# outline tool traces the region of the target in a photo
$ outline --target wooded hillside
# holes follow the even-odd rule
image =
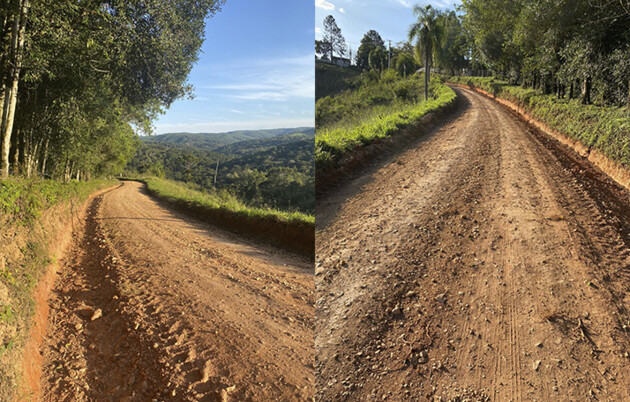
[[[251,207],[280,209],[287,211],[298,211],[309,214],[313,213],[315,208],[314,179],[314,128],[297,128],[293,129],[262,130],[212,134],[167,134],[154,137],[143,137],[140,147],[128,166],[130,174],[151,175],[193,184],[208,191],[226,191]]]

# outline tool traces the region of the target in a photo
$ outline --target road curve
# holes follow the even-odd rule
[[[48,332],[42,352],[44,359],[42,386],[44,400],[203,400],[287,400],[312,398],[314,393],[313,304],[314,286],[312,264],[306,259],[267,247],[253,244],[189,218],[161,205],[146,194],[141,183],[124,182],[121,186],[96,198],[89,208],[85,227],[75,234],[75,245],[66,257],[52,298]]]
[[[316,245],[316,400],[586,400],[630,400],[630,362],[630,204],[630,195],[582,158],[523,123],[505,108],[480,94],[457,88],[460,105],[454,116],[403,153],[384,160],[318,203]]]

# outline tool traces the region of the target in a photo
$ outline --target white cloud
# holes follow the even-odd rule
[[[255,91],[251,92],[246,92],[239,94],[232,95],[232,97],[236,99],[247,100],[253,100],[276,101],[284,101],[288,99],[288,95],[281,92],[267,91]]]
[[[314,99],[314,56],[309,54],[305,56],[278,58],[267,58],[249,61],[238,76],[239,80],[235,81],[201,87],[213,91],[222,91],[232,99],[256,101],[286,101],[297,98]]]
[[[403,7],[410,8],[412,7],[412,5],[411,1],[407,0],[395,0],[395,2],[403,6]]]
[[[343,8],[339,8],[339,12],[341,13],[345,13],[345,9]]]
[[[316,27],[315,28],[315,33],[318,34],[322,32],[321,29],[322,28]]]
[[[321,8],[325,10],[331,11],[335,9],[335,5],[325,0],[315,0],[315,6]]]

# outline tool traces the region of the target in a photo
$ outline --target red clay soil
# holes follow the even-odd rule
[[[317,285],[316,318],[316,399],[323,401],[364,400],[494,400],[630,400],[630,194],[578,154],[519,120],[510,110],[481,95],[465,89],[456,89],[462,102],[454,116],[408,150],[377,163],[366,173],[317,203],[316,265]]]
[[[272,248],[244,241],[226,232],[208,226],[162,206],[147,195],[139,182],[125,182],[121,187],[96,198],[89,208],[85,226],[75,233],[75,243],[64,262],[52,299],[48,333],[42,351],[44,357],[43,400],[66,401],[108,400],[117,401],[173,400],[177,401],[274,400],[310,399],[314,393],[313,303],[314,291],[312,264],[305,258]]]
[[[630,168],[614,161],[598,150],[587,146],[580,142],[554,129],[530,115],[525,104],[521,102],[515,103],[509,100],[498,97],[480,88],[459,84],[449,83],[447,85],[470,89],[483,94],[506,106],[516,112],[521,118],[545,133],[572,149],[579,154],[587,159],[618,183],[630,191]]]
[[[18,399],[31,398],[38,399],[41,395],[42,355],[40,349],[48,328],[49,310],[48,300],[55,284],[59,263],[56,259],[52,260],[45,270],[33,292],[33,300],[36,307],[31,322],[21,360],[21,381],[18,392]],[[93,199],[116,187],[112,186],[98,191],[91,195],[82,206],[75,206],[72,202],[67,206],[58,206],[45,212],[40,219],[43,229],[49,231],[52,235],[40,235],[49,237],[48,254],[57,258],[63,257],[68,247],[73,241],[73,229],[80,225],[85,216],[87,207]]]

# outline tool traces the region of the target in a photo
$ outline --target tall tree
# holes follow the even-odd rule
[[[161,0],[117,0],[105,2],[101,0],[86,0],[79,3],[69,0],[9,0],[0,10],[0,99],[1,175],[6,176],[12,163],[14,171],[21,171],[27,176],[38,173],[66,178],[86,178],[93,174],[104,174],[122,168],[135,143],[135,135],[129,124],[148,131],[154,117],[178,98],[190,93],[191,88],[186,81],[204,38],[205,19],[219,10],[223,0],[179,0],[165,3]]]
[[[324,39],[320,40],[315,40],[315,50],[316,54],[321,54],[323,58],[327,58],[331,55],[332,51],[332,45],[328,40]]]
[[[377,31],[373,30],[369,30],[363,37],[362,39],[356,55],[356,65],[364,69],[370,69],[370,64],[369,62],[370,58],[370,54],[374,49],[379,48],[383,50],[385,49],[384,42],[380,35]]]
[[[29,4],[29,0],[13,0],[8,3],[5,26],[9,33],[4,38],[8,39],[8,49],[2,51],[2,64],[3,70],[1,80],[2,80],[0,100],[0,114],[1,118],[0,122],[0,135],[2,139],[0,158],[0,178],[6,178],[9,173],[9,157],[11,138],[13,130],[15,113],[17,102],[20,75],[22,66],[25,33],[27,22]]]
[[[465,68],[468,64],[466,58],[469,48],[461,23],[454,11],[441,13],[437,18],[443,32],[443,38],[442,45],[438,47],[436,52],[437,56],[436,61],[436,65],[444,69],[450,69],[452,73],[457,69]]]
[[[417,47],[424,56],[425,80],[425,100],[428,99],[428,90],[430,79],[430,70],[432,63],[434,53],[439,48],[443,35],[443,31],[438,21],[439,12],[428,5],[424,7],[417,5],[413,7],[413,12],[418,20],[409,27],[408,36],[410,41],[417,40]]]
[[[344,56],[347,49],[345,39],[342,34],[341,31],[332,15],[328,15],[324,20],[323,25],[323,38],[322,42],[326,42],[329,51],[330,57],[331,62],[335,52],[342,57]]]

